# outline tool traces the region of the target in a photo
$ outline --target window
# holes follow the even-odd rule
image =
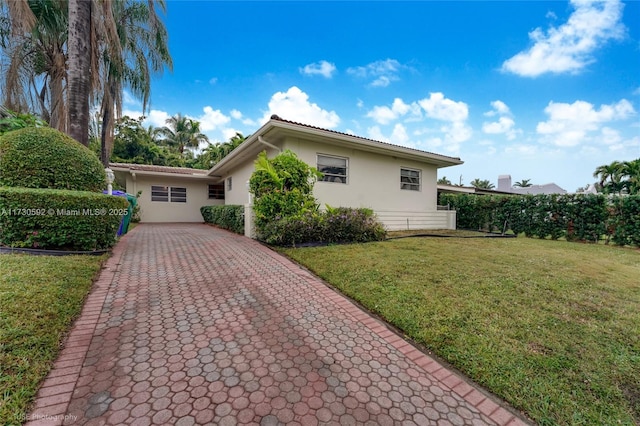
[[[231,191],[232,189],[232,177],[228,177],[226,181],[227,181],[227,191]]]
[[[170,195],[172,204],[173,203],[179,202],[180,203],[186,203],[187,201],[187,197],[186,188],[175,187],[171,187],[170,190]]]
[[[348,159],[344,158],[318,154],[317,157],[317,170],[323,173],[322,181],[341,183],[346,184],[347,180]]]
[[[187,203],[187,192],[186,188],[177,187],[157,186],[151,186],[151,201],[165,202],[182,203]]]
[[[406,190],[420,191],[420,170],[406,169],[402,168],[401,171],[401,180],[400,178],[401,185],[401,189]]]
[[[151,201],[169,202],[169,188],[165,186],[152,186],[151,189]]]
[[[212,184],[208,185],[208,198],[211,199],[215,199],[224,200],[225,198],[224,183],[219,183],[221,184]]]

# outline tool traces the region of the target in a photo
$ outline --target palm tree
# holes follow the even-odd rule
[[[623,163],[615,161],[610,164],[597,167],[593,174],[594,177],[599,178],[599,184],[603,192],[608,193],[618,193],[622,190],[621,179],[622,177]]]
[[[622,188],[626,190],[628,194],[633,195],[640,194],[640,158],[630,161],[623,162],[621,168],[621,174],[624,179],[621,180],[621,184]]]
[[[172,61],[168,48],[168,42],[166,29],[157,16],[154,4],[158,3],[164,12],[165,4],[164,0],[146,3],[129,0],[125,1],[111,2],[112,7],[111,11],[120,46],[119,50],[106,50],[103,55],[104,61],[103,71],[105,83],[102,90],[102,98],[101,111],[103,125],[101,135],[101,158],[106,167],[113,144],[113,132],[115,120],[121,118],[123,87],[127,87],[131,90],[132,94],[142,100],[143,111],[147,110],[151,89],[151,74],[161,72],[165,66],[172,69]]]
[[[160,129],[160,134],[164,137],[161,142],[175,149],[181,154],[184,152],[185,148],[198,148],[201,142],[208,142],[208,137],[200,132],[200,123],[178,113],[174,116],[166,120],[167,125]]]
[[[89,98],[91,90],[91,57],[92,53],[91,28],[92,2],[84,0],[68,0],[68,85],[69,109],[68,113],[69,125],[69,135],[85,146],[89,146]]]
[[[2,79],[2,103],[10,109],[20,112],[34,111],[52,127],[62,131],[67,131],[67,108],[65,97],[67,59],[65,53],[67,38],[68,20],[66,2],[51,0],[20,0],[5,2],[6,6],[1,20],[10,26],[11,36],[7,39],[5,48],[6,62],[1,65]]]
[[[494,189],[495,187],[492,183],[487,180],[481,180],[477,178],[470,182],[470,185],[476,188],[481,189]]]
[[[513,186],[523,188],[530,187],[533,185],[529,182],[532,180],[528,179],[524,179],[521,181],[515,182]]]
[[[437,180],[437,184],[451,185],[451,181],[449,181],[445,176]]]

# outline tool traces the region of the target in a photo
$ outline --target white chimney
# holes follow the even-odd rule
[[[498,180],[498,185],[497,189],[498,191],[507,192],[511,192],[512,188],[511,177],[510,175],[499,175]]]

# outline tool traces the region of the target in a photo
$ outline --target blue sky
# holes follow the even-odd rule
[[[595,179],[591,176],[597,165],[640,158],[640,2],[541,1],[401,2],[336,1],[286,2],[168,1],[165,19],[175,69],[154,78],[147,123],[161,127],[168,116],[181,113],[197,119],[212,142],[226,140],[237,131],[252,134],[274,113],[290,120],[461,158],[464,165],[439,170],[439,175],[467,185],[473,178],[488,179],[497,186],[497,175],[510,174],[514,181],[530,179],[537,184],[554,182],[571,192]],[[125,105],[125,114],[140,115],[140,104],[130,98]]]

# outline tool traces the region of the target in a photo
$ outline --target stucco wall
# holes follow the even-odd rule
[[[127,179],[127,192],[135,195],[141,189],[142,193],[138,200],[141,210],[141,222],[203,222],[200,212],[200,207],[207,205],[217,205],[224,204],[225,200],[214,200],[208,198],[208,186],[210,182],[203,180],[196,181],[192,179],[152,176],[145,176],[138,174],[135,180],[129,175]],[[151,201],[151,185],[181,187],[187,189],[187,203],[180,203]]]
[[[367,207],[377,211],[416,212],[435,211],[437,206],[437,170],[435,166],[425,163],[356,150],[314,142],[309,140],[289,138],[285,141],[284,148],[293,150],[303,161],[315,167],[318,153],[348,158],[348,180],[346,184],[330,182],[317,182],[313,193],[323,207],[325,203],[335,207]],[[421,174],[420,191],[400,190],[400,168],[420,170]]]
[[[228,173],[223,176],[225,187],[225,203],[228,205],[246,205],[249,201],[247,183],[255,169],[255,158],[250,161],[246,161],[240,166],[233,169]],[[265,147],[265,149],[269,158],[273,158],[279,152],[274,149]],[[232,177],[232,188],[229,192],[227,184],[229,177]]]

